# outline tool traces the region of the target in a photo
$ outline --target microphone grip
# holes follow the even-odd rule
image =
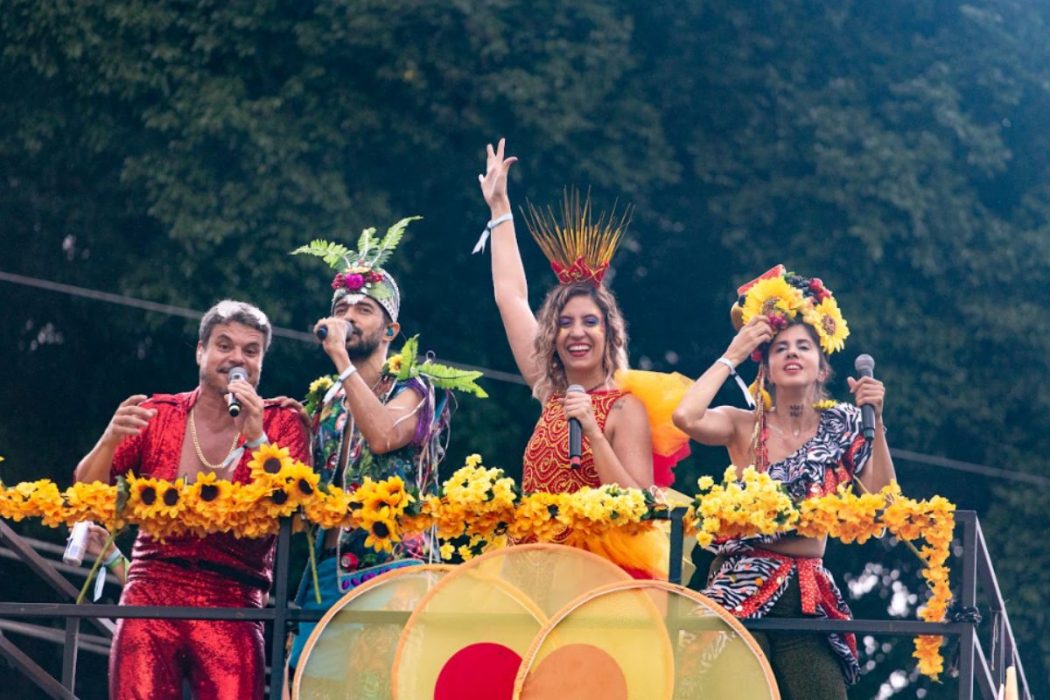
[[[232,417],[236,417],[241,413],[242,407],[239,399],[231,390],[226,396],[229,415]],[[247,380],[248,376],[247,370],[241,366],[237,366],[230,369],[228,376],[229,382],[240,380]]]
[[[579,420],[575,418],[568,418],[569,436],[569,456],[570,468],[575,469],[580,469],[582,461],[582,427]]]
[[[870,404],[864,404],[860,406],[862,427],[862,433],[866,441],[870,443],[874,440],[875,434],[875,418],[874,407]],[[865,368],[857,370],[860,377],[873,377],[873,373],[871,369]]]
[[[321,325],[316,330],[315,334],[319,340],[324,341],[326,338],[328,333],[328,329],[326,325]]]

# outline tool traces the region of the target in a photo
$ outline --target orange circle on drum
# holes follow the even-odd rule
[[[559,648],[547,655],[529,675],[521,695],[521,700],[542,700],[571,697],[575,700],[628,700],[628,689],[626,679],[615,659],[607,652],[591,644],[576,643]],[[581,683],[582,678],[586,678],[586,683]]]

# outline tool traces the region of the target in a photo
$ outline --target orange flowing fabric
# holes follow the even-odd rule
[[[654,460],[654,483],[663,488],[670,487],[674,483],[673,467],[690,453],[688,436],[673,425],[672,415],[693,381],[679,373],[663,373],[630,369],[616,371],[615,380],[620,389],[635,396],[642,402],[646,410],[651,428]]]

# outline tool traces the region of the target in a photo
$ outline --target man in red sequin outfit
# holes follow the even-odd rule
[[[196,356],[200,376],[198,388],[187,393],[131,396],[120,405],[97,444],[76,468],[77,481],[111,480],[130,471],[141,477],[191,481],[208,472],[241,484],[251,480],[248,465],[252,450],[267,441],[289,449],[294,458],[308,461],[307,435],[297,413],[259,396],[256,389],[272,330],[264,313],[247,303],[225,300],[208,311],[201,321]],[[116,699],[181,700],[183,678],[188,679],[197,700],[262,698],[265,684],[263,627],[259,622],[227,621],[122,619],[118,625],[110,656],[109,695]],[[184,536],[160,542],[140,532],[136,542],[121,605],[224,607],[263,607],[272,579],[274,537],[238,540],[231,535]],[[231,392],[243,407],[237,418],[231,417],[225,396]],[[228,381],[231,368],[244,367],[247,378]]]

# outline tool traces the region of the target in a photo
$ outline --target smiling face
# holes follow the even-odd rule
[[[827,379],[827,366],[814,332],[804,324],[794,324],[777,334],[770,343],[767,356],[770,383],[776,388],[803,388],[812,386],[816,388]]]
[[[587,375],[596,372],[604,372],[602,368],[606,345],[605,323],[601,309],[589,296],[580,295],[570,298],[561,310],[557,318],[558,331],[555,340],[555,350],[568,375]]]
[[[206,341],[198,342],[196,354],[201,386],[225,395],[227,388],[229,370],[237,366],[245,367],[248,375],[247,381],[254,386],[258,385],[262,367],[266,338],[261,331],[235,321],[228,323],[220,323],[212,328]]]

